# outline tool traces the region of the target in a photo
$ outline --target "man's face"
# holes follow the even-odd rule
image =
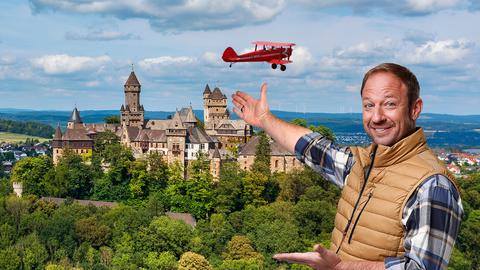
[[[415,130],[415,121],[420,113],[422,104],[419,98],[412,107],[412,111],[409,111],[409,105],[407,93],[407,88],[400,79],[391,73],[383,72],[378,72],[371,75],[365,84],[362,95],[363,126],[366,132],[376,144],[391,146],[410,134]]]

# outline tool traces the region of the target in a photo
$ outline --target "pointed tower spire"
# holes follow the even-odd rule
[[[61,140],[62,138],[62,133],[60,128],[60,124],[58,122],[56,129],[55,128],[55,133],[53,139],[54,140]]]
[[[211,94],[211,92],[210,88],[208,84],[206,84],[206,86],[204,90],[203,94]]]
[[[80,114],[76,106],[75,106],[74,110],[73,110],[70,118],[69,121],[70,122],[78,124],[82,124],[83,123],[81,118],[80,115]]]
[[[133,70],[133,66],[132,65],[132,70],[124,86],[140,86],[140,84]]]

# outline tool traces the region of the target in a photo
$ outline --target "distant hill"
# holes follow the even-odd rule
[[[454,115],[423,113],[417,123],[427,131],[429,144],[433,146],[442,146],[463,147],[480,146],[480,115]],[[309,125],[322,125],[331,129],[336,133],[363,133],[362,117],[362,113],[309,113],[278,111],[271,111],[277,116],[287,121],[297,118],[304,118]],[[44,111],[9,109],[0,109],[0,119],[7,119],[19,121],[32,121],[42,123],[54,127],[58,124],[65,127],[72,111]],[[80,112],[83,121],[87,123],[103,123],[106,116],[119,114],[119,110],[85,110]],[[169,116],[174,114],[174,112],[162,111],[146,111],[144,116],[148,119],[165,119]],[[194,110],[194,112],[199,119],[203,120],[203,110]],[[239,119],[233,112],[230,116],[234,119]]]
[[[22,134],[39,137],[46,138],[51,138],[54,131],[53,127],[49,125],[33,121],[17,121],[9,119],[1,119],[0,115],[0,132],[6,132],[11,133]]]

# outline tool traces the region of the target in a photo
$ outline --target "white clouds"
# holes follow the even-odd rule
[[[163,32],[178,32],[192,30],[202,30],[225,29],[240,27],[246,25],[254,25],[269,22],[283,10],[284,6],[284,0],[209,0],[174,1],[166,0],[162,1],[150,0],[85,0],[81,1],[69,0],[63,0],[59,1],[51,0],[30,0],[32,8],[36,12],[40,12],[44,10],[52,10],[84,14],[90,13],[95,14],[111,15],[121,19],[136,18],[143,18],[148,20],[150,24],[156,31]]]
[[[10,55],[1,55],[0,58],[0,66],[3,65],[11,65],[15,63],[16,61],[14,56]]]
[[[469,1],[463,0],[407,0],[407,5],[412,11],[420,13],[431,13],[446,9],[454,9],[460,7],[467,7],[467,2]]]
[[[57,55],[48,55],[33,59],[31,62],[33,66],[39,68],[48,74],[54,75],[65,74],[70,74],[76,72],[90,70],[97,70],[102,69],[104,65],[111,61],[111,58],[108,56],[90,57],[82,56],[72,56],[65,54],[61,54]]]
[[[202,56],[202,60],[207,66],[216,67],[221,67],[225,66],[226,63],[222,60],[220,55],[218,53],[210,52],[205,52]]]
[[[426,15],[446,10],[466,9],[473,6],[477,0],[400,0],[396,1],[374,0],[326,0],[322,1],[314,0],[296,0],[296,2],[301,4],[310,8],[322,9],[331,8],[349,8],[356,14],[367,14],[379,10],[391,14],[409,16],[413,16]]]
[[[160,56],[162,57],[152,58],[147,58],[140,61],[139,64],[140,67],[146,70],[154,70],[160,68],[170,68],[175,67],[188,66],[195,63],[197,61],[195,58],[183,56],[178,57],[166,56]]]
[[[463,59],[471,52],[473,45],[474,44],[465,40],[443,40],[441,41],[430,41],[416,48],[412,54],[406,56],[407,61],[414,64],[444,65],[455,64],[459,61]]]
[[[119,31],[94,30],[87,33],[83,33],[69,32],[66,33],[65,38],[68,40],[77,40],[98,41],[124,40],[139,39],[140,39],[140,37],[131,33],[123,33]]]
[[[307,47],[300,46],[296,46],[293,50],[291,57],[292,63],[288,65],[288,70],[292,73],[297,76],[305,72],[310,72],[318,68],[315,65],[315,61],[313,56]]]

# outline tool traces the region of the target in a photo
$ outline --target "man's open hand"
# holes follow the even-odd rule
[[[335,253],[331,251],[326,249],[319,245],[314,245],[314,252],[296,253],[284,253],[276,254],[272,257],[279,261],[285,261],[285,262],[301,264],[306,265],[318,270],[340,270],[340,265],[341,261],[339,257]]]
[[[263,83],[261,87],[260,99],[256,99],[246,93],[239,91],[235,92],[232,96],[234,106],[233,110],[236,114],[246,122],[254,126],[258,127],[263,128],[263,122],[270,113],[269,108],[267,101],[267,84]]]

